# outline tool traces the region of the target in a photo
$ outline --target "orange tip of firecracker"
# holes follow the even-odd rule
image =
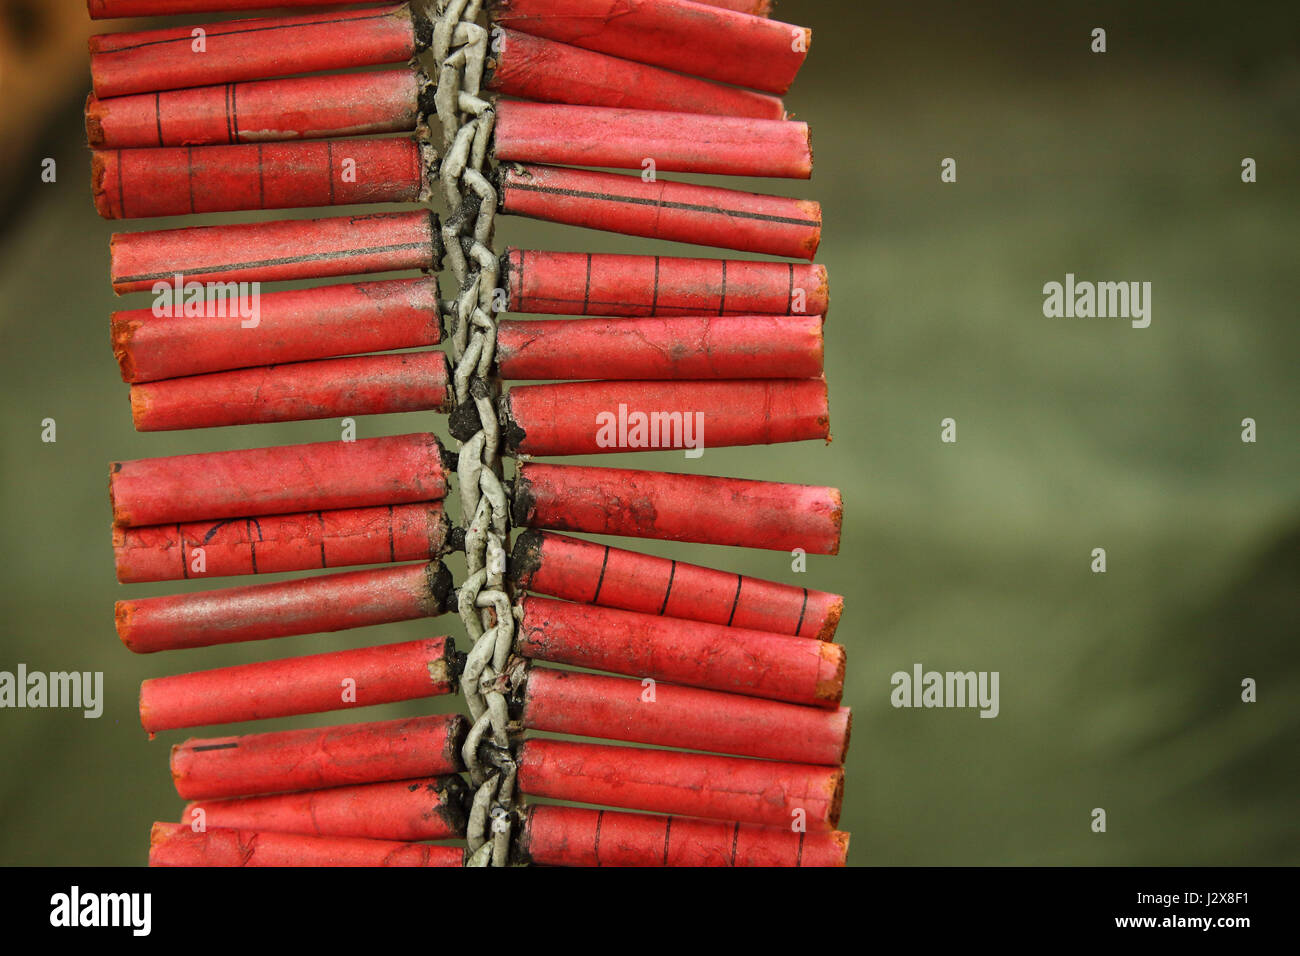
[[[815,699],[829,706],[837,705],[842,697],[846,666],[846,651],[842,645],[831,643],[821,643],[818,648],[820,655],[820,661],[815,692]]]

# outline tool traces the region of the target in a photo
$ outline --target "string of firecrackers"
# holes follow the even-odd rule
[[[424,211],[116,234],[111,251],[116,292],[151,290],[158,281],[261,282],[419,269],[421,278],[352,282],[262,295],[256,333],[237,316],[115,312],[112,339],[139,431],[427,410],[447,411],[459,453],[424,434],[115,462],[111,476],[117,573],[123,583],[328,568],[322,576],[117,603],[117,632],[132,651],[149,652],[258,640],[459,613],[473,642],[467,655],[441,637],[149,679],[141,688],[141,722],[148,732],[265,719],[465,692],[470,714],[188,740],[172,749],[172,772],[189,822],[154,826],[153,865],[842,865],[848,836],[836,831],[851,713],[841,705],[845,651],[834,642],[841,597],[590,542],[561,531],[835,554],[842,508],[837,490],[764,481],[541,463],[532,457],[612,451],[591,434],[596,415],[615,407],[700,409],[714,447],[829,437],[821,335],[828,299],[825,270],[817,264],[491,249],[496,212],[811,261],[821,232],[817,204],[581,169],[586,166],[742,175],[806,178],[812,173],[806,125],[788,119],[781,99],[807,51],[808,31],[767,19],[767,4],[753,0],[499,0],[486,4],[490,34],[475,0],[444,1],[206,24],[204,56],[187,56],[195,27],[95,37],[87,117],[97,209],[110,218],[446,199],[446,221]],[[259,9],[266,0],[89,0],[92,17]],[[453,529],[442,504],[455,470],[465,528]],[[457,590],[440,558],[463,548],[468,576]],[[644,745],[633,748],[530,737],[528,730]],[[523,794],[606,807],[523,806]],[[440,299],[436,271],[444,264],[456,282],[455,298]],[[334,174],[345,156],[366,172],[349,181]],[[502,311],[585,318],[499,320]],[[444,138],[435,147],[425,121],[437,115]],[[517,458],[514,481],[502,480],[505,456]],[[500,382],[547,381],[500,394]],[[464,838],[469,849],[424,842]],[[505,560],[511,526],[523,529]]]

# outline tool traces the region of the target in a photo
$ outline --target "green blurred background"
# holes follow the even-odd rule
[[[1297,213],[1300,196],[1300,18],[1293,3],[871,3],[783,0],[777,14],[816,30],[811,58],[786,103],[813,126],[817,168],[812,183],[743,182],[732,185],[821,199],[834,306],[826,328],[835,443],[708,451],[699,461],[666,451],[599,462],[840,486],[847,503],[840,556],[809,558],[807,575],[792,574],[788,554],[644,543],[632,547],[848,595],[839,639],[848,646],[855,727],[842,828],[853,832],[852,864],[1218,864],[1297,863],[1300,501],[1297,491]],[[166,749],[185,732],[147,741],[136,720],[136,687],[148,676],[459,631],[454,619],[134,658],[115,638],[111,605],[118,597],[180,592],[191,584],[120,587],[113,578],[106,482],[109,460],[338,438],[337,421],[167,434],[136,434],[107,338],[110,309],[148,305],[147,296],[115,302],[108,283],[108,225],[93,214],[79,113],[86,77],[81,0],[6,1],[4,229],[0,237],[0,450],[4,474],[0,670],[104,670],[107,706],[97,722],[70,711],[0,710],[0,864],[143,864],[151,820],[177,818],[181,804],[170,787]],[[1119,319],[1044,319],[1041,287],[1070,271],[1082,279],[1151,281],[1154,321],[1142,331]],[[889,675],[912,668],[1000,671],[1001,715],[990,721],[969,710],[894,710]],[[498,227],[498,246],[646,252],[649,243],[505,218]],[[360,419],[359,437],[444,428],[437,415]],[[23,69],[37,43],[71,32],[70,54]],[[366,710],[347,719],[375,719],[427,711],[421,703]],[[276,723],[277,727],[339,723],[335,714]],[[1108,53],[1089,52],[1092,28],[1107,29]],[[40,182],[41,158],[58,160],[57,183]],[[940,443],[940,420],[956,419],[958,443]],[[1090,573],[1091,550],[1107,549],[1108,573]],[[1257,680],[1259,703],[1240,702],[1242,678]],[[958,182],[940,183],[942,158],[957,159]],[[1242,418],[1258,421],[1258,443],[1240,441]],[[57,419],[57,444],[40,442],[43,418]],[[1245,156],[1258,161],[1258,183],[1240,182]],[[1107,810],[1107,833],[1090,831],[1094,807]]]

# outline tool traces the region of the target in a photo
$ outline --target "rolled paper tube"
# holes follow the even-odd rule
[[[494,154],[498,160],[642,170],[650,159],[656,170],[807,179],[812,175],[812,157],[807,124],[793,121],[698,115],[680,113],[511,101],[498,103],[494,135]]]
[[[617,233],[793,258],[813,259],[821,239],[821,205],[812,201],[762,195],[715,187],[659,180],[648,182],[637,176],[545,166],[515,164],[501,167],[499,181],[501,210],[508,214]]]
[[[436,638],[240,665],[146,680],[140,687],[141,726],[151,734],[170,729],[239,722],[355,708],[453,693],[459,664],[451,638]]]
[[[405,561],[436,559],[443,554],[450,523],[440,503],[423,503],[322,511],[130,528],[114,527],[113,543],[118,581],[126,583],[308,570]]]
[[[302,867],[336,866],[343,867],[376,866],[459,867],[463,865],[463,850],[455,847],[344,837],[324,837],[216,828],[195,832],[190,824],[155,823],[152,828],[149,861],[150,867]]]
[[[191,738],[171,749],[170,764],[176,790],[183,799],[196,800],[316,789],[455,773],[464,769],[460,752],[470,725],[465,716],[452,714],[217,738]]]
[[[447,412],[454,405],[446,356],[440,351],[421,352],[324,359],[308,362],[232,370],[133,385],[130,394],[134,423],[138,431],[156,431],[431,410]]]
[[[92,155],[92,185],[97,211],[105,219],[141,218],[245,210],[277,209],[373,203],[408,203],[420,200],[425,182],[427,157],[412,138],[392,138],[313,142],[266,143],[95,151]]]
[[[848,708],[829,710],[663,683],[656,684],[653,694],[638,680],[532,666],[529,670],[523,692],[522,721],[527,729],[808,764],[841,766],[847,751],[851,728],[851,714]]]
[[[797,547],[809,554],[837,554],[842,520],[842,499],[835,488],[697,475],[672,474],[649,471],[526,462],[518,466],[513,495],[514,526],[791,551]]]
[[[566,315],[677,316],[769,314],[776,315],[826,315],[829,307],[828,275],[823,265],[638,255],[553,252],[508,248],[504,261],[509,311]]]
[[[210,12],[265,9],[275,7],[345,5],[353,0],[87,0],[88,11],[92,19],[99,19],[204,13]],[[715,5],[737,9],[755,5],[749,0],[700,0]]]
[[[494,49],[485,78],[486,87],[502,94],[538,101],[700,114],[740,116],[779,120],[786,116],[783,102],[778,97],[720,84],[499,27],[494,33]]]
[[[570,603],[531,596],[524,598],[516,648],[520,655],[535,660],[566,664],[625,675],[800,704],[832,708],[838,706],[843,690],[845,651],[840,645],[775,634]]]
[[[540,865],[583,867],[595,866],[640,867],[797,867],[842,867],[846,863],[849,833],[820,830],[793,833],[790,827],[765,827],[748,824],[548,805],[528,807],[519,843],[519,854],[523,860]]]
[[[499,375],[508,380],[598,379],[603,380],[688,380],[786,378],[814,378],[823,374],[823,322],[820,316],[783,317],[756,315],[605,319],[503,320],[497,327],[496,358]]]
[[[517,386],[501,399],[505,453],[516,455],[554,456],[680,449],[697,457],[706,448],[780,443],[829,438],[829,404],[824,379],[771,379],[757,380],[672,382],[580,382]]]
[[[725,83],[780,94],[787,91],[804,60],[811,42],[811,30],[686,0],[499,0],[492,6],[495,21],[502,26],[585,48]]]
[[[114,610],[119,639],[133,652],[144,653],[333,631],[436,616],[446,612],[452,589],[451,575],[442,564],[410,564],[239,587],[117,602]]]
[[[437,777],[213,801],[192,802],[183,810],[182,821],[191,824],[201,819],[207,827],[335,837],[352,837],[385,840],[414,841],[464,838],[470,790],[459,775]]]
[[[173,26],[155,30],[95,35],[89,41],[92,83],[95,94],[102,98],[405,61],[427,47],[432,35],[432,24],[408,4],[390,4],[357,10],[323,12],[287,17],[224,21],[195,26]]]
[[[405,68],[255,81],[100,99],[91,93],[85,107],[87,138],[91,148],[124,148],[194,146],[313,139],[398,132],[414,130],[422,112],[432,112],[431,87],[419,72]]]
[[[531,738],[521,743],[518,759],[518,788],[532,796],[628,809],[792,828],[801,823],[809,829],[832,829],[838,820],[843,788],[842,769],[714,755]]]
[[[276,364],[371,351],[384,351],[438,344],[441,334],[436,277],[421,278],[342,284],[259,294],[254,314],[251,300],[232,307],[221,299],[214,308],[196,302],[190,314],[186,314],[184,282],[160,298],[164,306],[113,312],[111,328],[113,346],[124,380],[133,384],[237,368]]]
[[[339,441],[216,452],[118,462],[111,464],[110,489],[115,523],[124,526],[151,525],[405,503],[443,499],[447,489],[440,444],[433,434],[420,433],[343,442]]]
[[[840,595],[768,581],[612,547],[559,534],[527,530],[517,537],[510,565],[516,587],[572,601],[821,640],[832,640],[842,614],[843,599]]]
[[[118,293],[152,290],[156,294],[180,275],[185,282],[279,281],[411,269],[436,270],[441,254],[437,217],[425,210],[374,215],[223,225],[113,234],[110,244],[114,290]]]

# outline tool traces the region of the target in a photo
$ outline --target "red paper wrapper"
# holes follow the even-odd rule
[[[88,11],[92,19],[159,16],[187,13],[266,9],[270,7],[315,6],[345,5],[354,0],[87,0]],[[756,5],[748,0],[700,0],[714,5],[738,9]]]
[[[131,528],[114,527],[113,542],[118,581],[127,583],[321,569],[440,558],[451,524],[439,502],[334,510]]]
[[[503,94],[536,101],[673,112],[739,116],[780,120],[786,115],[782,101],[777,97],[724,85],[507,29],[496,32],[495,49],[484,83],[490,89]]]
[[[794,258],[813,259],[820,241],[821,211],[817,202],[754,194],[716,187],[662,181],[647,182],[636,176],[544,166],[516,164],[500,168],[501,209],[505,213],[610,232]]]
[[[152,309],[117,311],[112,315],[112,341],[124,381],[133,383],[154,381],[228,369],[259,366],[372,351],[384,351],[438,344],[441,331],[436,277],[332,285],[261,294],[255,323],[232,309],[228,316],[158,314]]]
[[[331,11],[287,17],[224,21],[195,26],[174,26],[148,31],[101,34],[89,38],[93,92],[101,98],[405,61],[427,45],[431,29],[422,16],[414,16],[408,3],[346,11]]]
[[[132,652],[145,653],[341,630],[441,615],[447,611],[453,585],[449,571],[440,564],[412,564],[216,590],[117,602],[114,611],[119,638]]]
[[[463,866],[463,850],[453,847],[340,837],[322,837],[216,828],[196,833],[189,825],[154,823],[151,835],[149,866],[225,867],[384,866],[457,867]]]
[[[843,509],[839,491],[831,488],[708,476],[672,474],[648,471],[521,462],[514,485],[513,508],[514,526],[782,550],[802,549],[806,553],[833,554],[838,552]]]
[[[507,380],[597,379],[602,380],[674,380],[815,378],[823,374],[823,323],[820,316],[777,317],[757,315],[606,319],[504,320],[498,323],[496,357],[499,374]]]
[[[531,596],[524,598],[516,648],[523,657],[697,687],[820,707],[837,707],[843,692],[845,652],[841,645],[761,632],[576,604]]]
[[[206,827],[334,837],[351,837],[384,840],[416,841],[464,838],[470,792],[460,775],[438,777],[350,786],[302,792],[189,803],[182,814],[182,822],[192,824],[201,820]]]
[[[644,170],[646,159],[653,160],[654,170],[807,179],[812,175],[812,158],[807,123],[739,117],[695,115],[673,112],[620,109],[514,101],[499,102],[494,133],[494,152],[497,160]]]
[[[412,269],[430,271],[438,268],[441,252],[437,217],[424,210],[410,212],[199,227],[114,234],[110,243],[114,291],[118,293],[153,290],[156,295],[180,278],[187,282],[280,281]]]
[[[638,680],[532,666],[529,670],[523,693],[522,722],[527,729],[810,764],[839,766],[846,755],[851,727],[850,709],[828,710],[662,683],[651,689]]]
[[[183,799],[194,800],[306,790],[455,773],[464,770],[460,752],[470,725],[463,715],[453,714],[217,738],[191,738],[171,748],[170,765],[176,790]]]
[[[616,254],[551,252],[508,248],[504,260],[509,311],[569,315],[678,316],[766,314],[781,315],[826,315],[829,307],[828,273],[822,265]]]
[[[235,83],[100,99],[91,93],[85,107],[87,139],[91,148],[127,148],[211,145],[311,139],[399,132],[415,129],[421,111],[423,86],[417,72],[405,68]]]
[[[538,797],[630,809],[791,828],[832,829],[838,821],[843,789],[843,771],[834,768],[706,754],[530,738],[521,744],[518,761],[518,786],[522,792]]]
[[[687,454],[703,453],[704,448],[779,443],[829,438],[829,404],[824,379],[777,379],[763,380],[667,382],[578,382],[514,387],[502,400],[506,454],[541,456],[554,456],[693,448]]]
[[[551,533],[527,530],[517,537],[510,567],[517,587],[572,601],[789,635],[831,640],[843,611],[843,598],[839,595],[757,579]]]
[[[788,90],[811,45],[811,30],[686,0],[498,0],[494,5],[495,20],[502,26],[605,53],[725,83],[781,94]]]
[[[144,218],[230,211],[295,208],[374,203],[409,203],[419,201],[426,174],[420,148],[412,138],[380,139],[114,150],[96,150],[92,155],[92,185],[97,212],[105,219]]]
[[[556,866],[681,867],[722,866],[845,866],[850,834],[836,831],[792,832],[788,829],[678,817],[628,813],[559,806],[530,806],[520,840],[520,856],[531,863]]]
[[[146,680],[141,684],[140,705],[141,724],[151,735],[164,730],[247,721],[347,709],[443,695],[453,692],[459,664],[451,638],[438,638],[255,663]]]
[[[110,489],[115,525],[136,526],[394,504],[443,499],[447,489],[440,444],[434,434],[418,433],[399,436],[238,450],[115,462],[110,467]]]
[[[447,412],[454,406],[447,357],[440,351],[323,359],[316,361],[233,370],[133,385],[130,392],[133,421],[138,431],[159,431],[429,410]]]

